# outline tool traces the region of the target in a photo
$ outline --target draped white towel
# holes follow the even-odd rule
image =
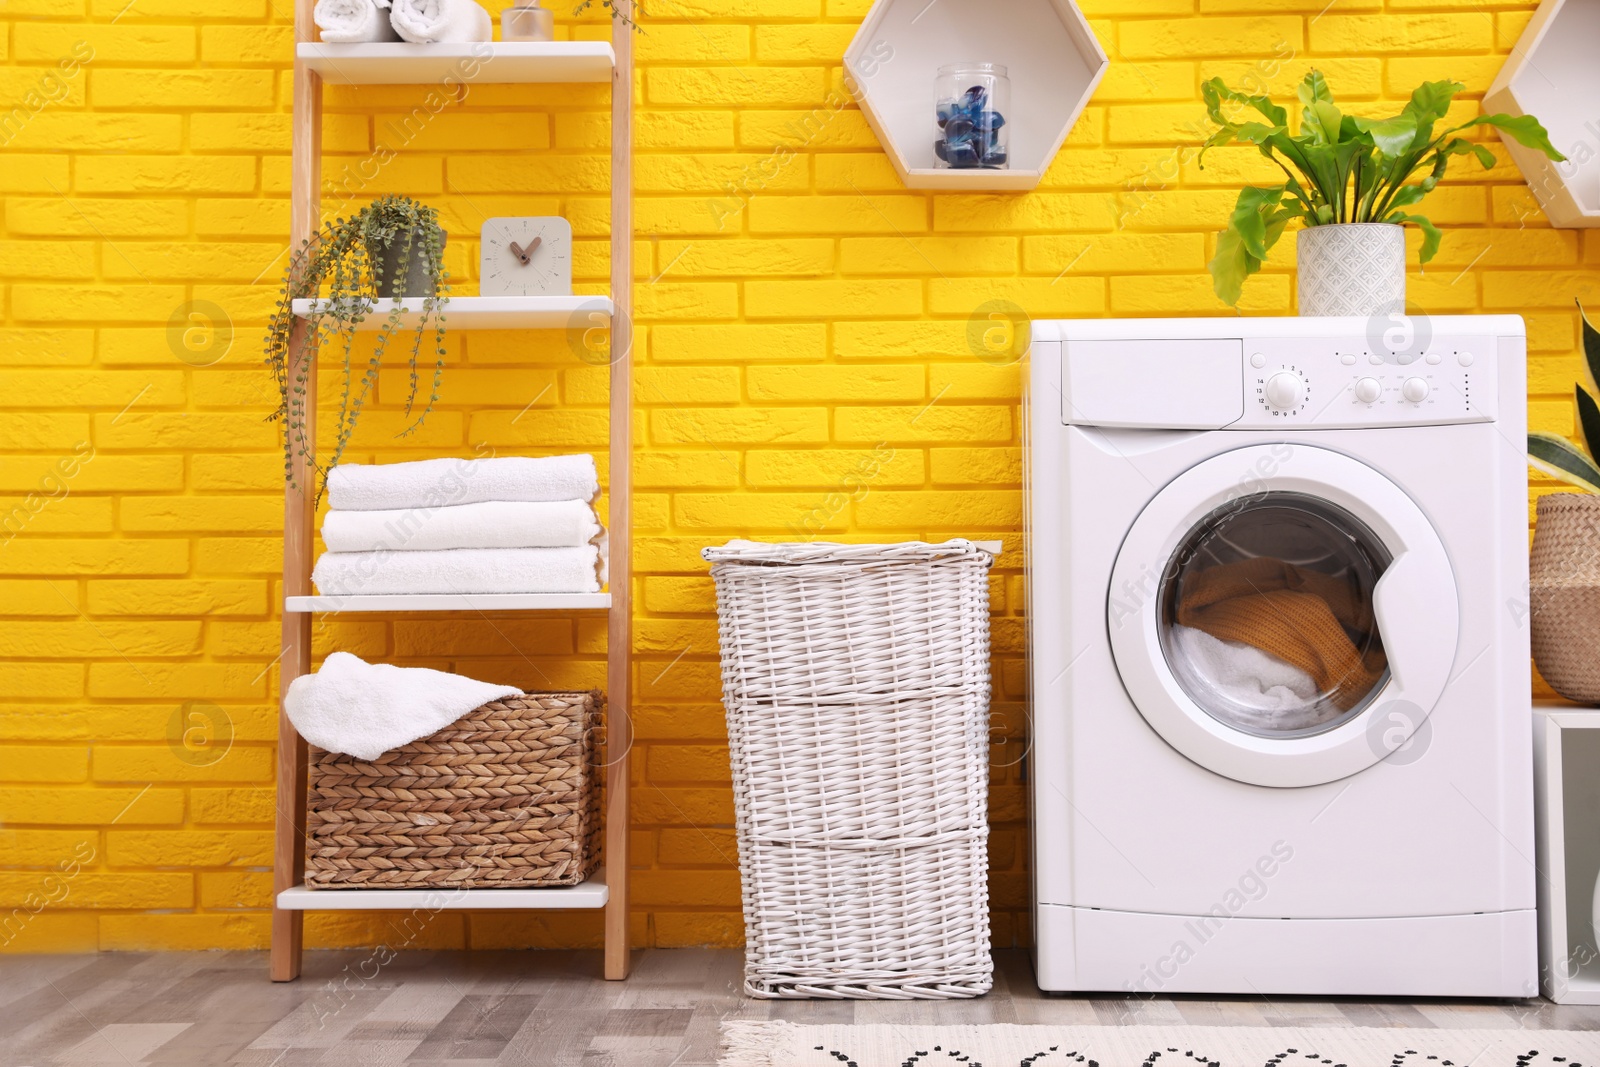
[[[1311,674],[1252,645],[1222,640],[1195,628],[1174,626],[1178,648],[1195,672],[1219,695],[1227,700],[1232,718],[1264,728],[1280,730],[1301,729],[1320,724],[1331,712]]]
[[[392,16],[393,27],[402,39],[415,43],[442,43],[491,41],[493,36],[492,21],[487,10],[473,0],[394,0]]]
[[[312,577],[322,595],[465,594],[525,593],[598,593],[605,578],[604,536],[599,543],[567,548],[478,548],[420,551],[326,552],[318,558]]]
[[[368,663],[347,652],[332,652],[317,672],[294,679],[284,697],[284,710],[299,734],[314,746],[366,760],[375,760],[388,751],[437,732],[483,704],[523,692],[514,686],[501,686],[435,670]]]
[[[354,43],[396,41],[399,37],[392,25],[390,14],[390,0],[318,0],[313,10],[313,20],[319,28],[321,41],[331,43]]]
[[[602,531],[592,506],[583,500],[545,502],[519,502],[495,501],[431,508],[370,511],[328,511],[320,530],[328,552],[410,551],[479,548],[539,548],[578,547],[593,542]]]
[[[598,492],[598,479],[593,455],[582,454],[541,458],[511,457],[468,459],[449,458],[379,465],[339,464],[328,474],[329,506],[335,510],[371,511],[443,506],[495,501],[538,502],[579,500],[592,503]]]

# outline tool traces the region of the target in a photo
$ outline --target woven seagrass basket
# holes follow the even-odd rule
[[[1541,496],[1537,503],[1537,518],[1530,558],[1531,651],[1542,677],[1563,697],[1584,704],[1600,704],[1600,496],[1583,493],[1558,493]]]
[[[311,747],[308,776],[306,886],[319,889],[548,887],[579,884],[598,864],[599,823],[594,734],[603,697],[596,691],[512,696],[483,705],[440,731],[368,761]]]
[[[745,991],[755,997],[930,999],[978,996],[992,987],[987,888],[989,652],[988,552],[968,541],[941,545],[734,544],[705,550],[717,588],[724,701],[728,720],[746,936]]]

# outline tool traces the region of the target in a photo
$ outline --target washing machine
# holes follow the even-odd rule
[[[1517,316],[1282,318],[1057,321],[1033,323],[1026,416],[1031,734],[1029,756],[1037,980],[1045,991],[1516,997],[1537,996],[1527,581],[1525,332]]]

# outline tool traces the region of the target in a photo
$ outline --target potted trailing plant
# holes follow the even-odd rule
[[[349,218],[330,220],[291,257],[265,342],[265,355],[279,388],[279,405],[268,419],[284,423],[285,476],[292,483],[294,457],[307,457],[317,474],[317,499],[324,490],[328,471],[339,462],[371,393],[389,344],[401,330],[405,309],[419,312],[410,332],[409,385],[404,412],[413,418],[399,436],[415,432],[437,400],[443,367],[445,322],[443,310],[448,278],[442,259],[445,237],[435,209],[404,197],[385,195]],[[290,335],[294,325],[293,301],[311,298],[313,311],[304,318],[309,342],[323,358],[336,351],[341,361],[340,401],[331,459],[321,464],[306,429],[306,391],[314,386],[310,370],[302,368],[291,380],[289,362]],[[383,299],[404,297],[392,301],[363,367],[354,360],[356,331]],[[420,403],[422,345],[431,332],[433,351],[432,383],[426,401]]]
[[[1538,499],[1535,532],[1531,551],[1529,604],[1532,652],[1541,674],[1560,695],[1584,704],[1600,704],[1600,495],[1600,468],[1594,460],[1600,451],[1600,403],[1579,383],[1573,388],[1583,448],[1560,436],[1541,432],[1528,433],[1529,462],[1537,469],[1579,488],[1583,492],[1545,494]],[[1591,384],[1600,378],[1600,334],[1579,307],[1585,364]]]
[[[1414,224],[1423,232],[1420,261],[1426,264],[1438,249],[1441,233],[1428,218],[1408,211],[1437,186],[1453,156],[1471,154],[1487,169],[1496,161],[1488,148],[1456,135],[1475,126],[1492,126],[1557,161],[1565,159],[1551,144],[1547,133],[1535,116],[1484,115],[1441,131],[1435,129],[1463,84],[1452,80],[1423,83],[1398,115],[1378,120],[1342,114],[1322,73],[1313,69],[1296,91],[1302,108],[1298,133],[1289,133],[1289,112],[1266,97],[1240,94],[1215,77],[1201,85],[1208,113],[1219,128],[1202,146],[1200,162],[1208,149],[1235,142],[1252,144],[1285,173],[1283,184],[1243,188],[1209,265],[1218,297],[1236,306],[1246,277],[1257,272],[1290,221],[1302,221],[1297,238],[1299,312],[1303,315],[1364,315],[1403,310],[1405,290],[1404,223]],[[1248,108],[1265,120],[1235,121],[1223,113],[1226,104],[1237,114]]]

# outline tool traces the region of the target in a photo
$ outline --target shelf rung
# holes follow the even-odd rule
[[[519,611],[602,611],[611,608],[611,595],[607,593],[503,593],[499,594],[397,594],[289,596],[285,598],[285,612],[333,613],[338,612]]]
[[[276,906],[285,910],[317,911],[336,910],[570,910],[603,908],[610,897],[603,866],[584,882],[574,886],[542,888],[406,889],[310,889],[302,884],[279,892]]]
[[[298,44],[295,58],[329,83],[357,85],[416,84],[549,83],[608,82],[614,77],[615,53],[609,41],[560,41],[556,42],[487,42],[420,45],[400,42],[353,44],[305,42]]]
[[[609,297],[589,295],[502,297],[452,297],[445,300],[442,309],[448,329],[506,330],[523,329],[567,329],[584,331],[608,325],[615,306]],[[358,327],[357,331],[375,331],[384,327],[395,304],[402,304],[400,323],[403,328],[414,328],[421,319],[422,297],[409,297],[398,300],[377,300]],[[315,304],[325,311],[330,302],[296,299],[291,309],[296,316],[310,315]]]

